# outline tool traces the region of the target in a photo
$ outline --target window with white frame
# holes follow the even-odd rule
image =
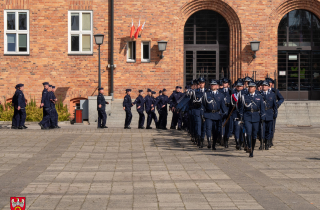
[[[71,54],[92,54],[93,52],[93,30],[92,11],[68,11],[68,53]]]
[[[29,10],[4,10],[4,54],[13,55],[18,55],[29,54]]]
[[[131,41],[127,43],[127,62],[135,62],[136,60],[136,43],[135,41]]]
[[[150,42],[141,42],[141,61],[144,62],[150,62]]]

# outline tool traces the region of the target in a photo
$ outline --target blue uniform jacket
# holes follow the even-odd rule
[[[277,108],[276,96],[275,93],[271,92],[266,95],[265,92],[261,92],[261,94],[264,100],[265,106],[265,111],[266,115],[265,120],[267,121],[271,121],[275,118],[277,117],[278,109],[277,111],[278,106]]]
[[[153,108],[152,112],[155,112],[156,107],[156,103],[158,96],[157,98],[151,97],[152,101],[152,103],[154,110]]]
[[[126,95],[124,98],[123,103],[123,108],[124,106],[126,111],[127,111],[131,110],[132,104],[131,96],[130,95]]]
[[[97,99],[97,110],[105,110],[106,103],[105,98],[103,94],[99,93]],[[101,108],[99,108],[99,106],[101,103]]]
[[[219,92],[224,95],[224,98],[225,104],[230,104],[231,102],[231,96],[232,92],[230,88],[226,88],[228,89],[226,91],[225,88],[221,88],[220,90],[219,88]]]
[[[152,106],[151,107],[152,103],[152,97],[148,95],[144,98],[145,104],[145,108],[146,112],[152,111],[151,110]]]
[[[42,93],[42,97],[41,102],[42,103],[45,105],[42,107],[46,108],[50,108],[51,104],[50,97],[50,95],[47,89],[44,89]]]
[[[278,89],[276,90],[273,88],[271,88],[271,91],[275,93],[276,97],[277,104],[278,108],[279,108],[284,101],[284,97],[283,97]]]
[[[249,94],[245,94],[247,95],[243,95],[242,104],[240,107],[240,113],[243,117],[244,122],[245,121],[254,122],[258,122],[262,119],[263,120],[265,120],[265,107],[263,97],[260,95],[256,94],[255,93],[253,97]]]
[[[203,111],[204,107],[203,109],[203,97],[204,93],[208,90],[204,89],[204,92],[201,91],[201,89],[196,89],[193,94],[192,99],[191,97],[192,104],[192,108],[194,109],[198,109],[202,111]],[[203,113],[204,112],[200,113],[203,114]]]
[[[167,105],[169,102],[169,97],[165,95],[162,95],[158,98],[160,99],[158,103],[160,107],[160,110],[163,112],[167,112]],[[163,107],[161,106],[166,105]]]
[[[224,95],[220,92],[218,90],[216,94],[215,94],[211,91],[207,91],[204,95],[203,99],[204,113],[204,117],[208,119],[217,120],[221,120],[222,118],[223,117],[227,115],[228,110],[226,106],[225,107]]]
[[[145,103],[144,99],[140,94],[136,99],[133,104],[135,105],[136,104],[137,111],[139,112],[143,112],[145,110],[144,107],[144,103]],[[140,107],[138,110],[139,105]]]
[[[50,99],[55,100],[56,98],[54,93],[53,92],[49,92]],[[52,109],[55,109],[55,103],[53,101],[49,101],[52,103],[50,104]]]
[[[230,96],[232,107],[235,106],[234,112],[233,110],[231,117],[234,118],[232,119],[238,118],[239,121],[242,117],[242,115],[240,113],[241,100],[240,100],[242,96],[241,93],[241,91],[238,92],[236,89],[235,92],[233,94],[237,94],[238,99],[237,103],[235,100],[232,96],[231,94],[231,98]]]
[[[18,94],[20,90],[16,89],[16,90],[12,98],[12,103],[15,108],[17,108],[18,100],[17,102]]]
[[[179,99],[180,99],[183,94],[184,93],[174,91],[173,92],[169,98],[169,100],[170,108],[175,107],[176,107],[177,104]]]
[[[25,108],[26,106],[24,93],[23,92],[19,90],[17,97],[17,106],[20,106],[21,109]]]

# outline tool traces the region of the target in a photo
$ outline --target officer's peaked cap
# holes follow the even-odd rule
[[[263,81],[262,81],[261,85],[264,86],[270,86],[269,81],[265,80]]]
[[[256,83],[252,81],[250,82],[249,82],[248,86],[251,87],[256,87]]]
[[[205,78],[201,77],[198,79],[198,81],[199,83],[206,82]]]
[[[103,88],[98,88],[98,91],[103,90],[105,89]]]
[[[47,82],[45,82],[41,84],[45,85],[49,85],[49,83]]]

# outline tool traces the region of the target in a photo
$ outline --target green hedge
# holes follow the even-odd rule
[[[41,107],[36,105],[35,99],[30,99],[30,102],[27,104],[26,109],[26,121],[30,121],[33,122],[37,121],[41,121],[43,116],[43,110],[38,107]],[[7,103],[3,105],[0,105],[0,121],[11,121],[13,116],[14,111],[13,107],[11,103]],[[56,109],[58,113],[59,119],[57,120],[62,121],[69,121],[70,117],[69,111],[68,110],[67,105],[62,105],[64,104],[60,101],[61,102],[56,103]]]

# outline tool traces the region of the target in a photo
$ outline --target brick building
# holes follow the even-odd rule
[[[251,76],[256,71],[256,79],[262,79],[268,75],[279,80],[279,87],[287,99],[303,100],[308,99],[319,99],[320,79],[319,47],[320,43],[320,2],[316,0],[269,0],[263,1],[245,0],[161,0],[155,1],[139,0],[133,1],[119,0],[114,2],[114,97],[118,99],[123,98],[125,88],[132,88],[135,96],[138,89],[150,88],[154,90],[165,88],[171,90],[177,85],[183,86],[187,81],[200,75],[210,78],[219,78],[227,76],[234,80],[247,74]],[[57,86],[58,97],[71,107],[80,99],[96,94],[98,83],[98,57],[97,48],[92,35],[99,33],[104,34],[105,38],[101,48],[102,85],[110,95],[110,59],[111,9],[110,0],[1,0],[0,28],[4,29],[0,34],[1,65],[0,78],[1,101],[10,100],[14,92],[15,83],[24,83],[27,98],[34,97],[40,101],[42,86],[42,82],[47,81]],[[139,20],[146,23],[140,37],[136,39],[129,37],[132,19],[136,28]],[[260,47],[255,59],[249,43],[254,40],[260,41]],[[161,60],[158,45],[159,40],[167,40],[167,47]]]

